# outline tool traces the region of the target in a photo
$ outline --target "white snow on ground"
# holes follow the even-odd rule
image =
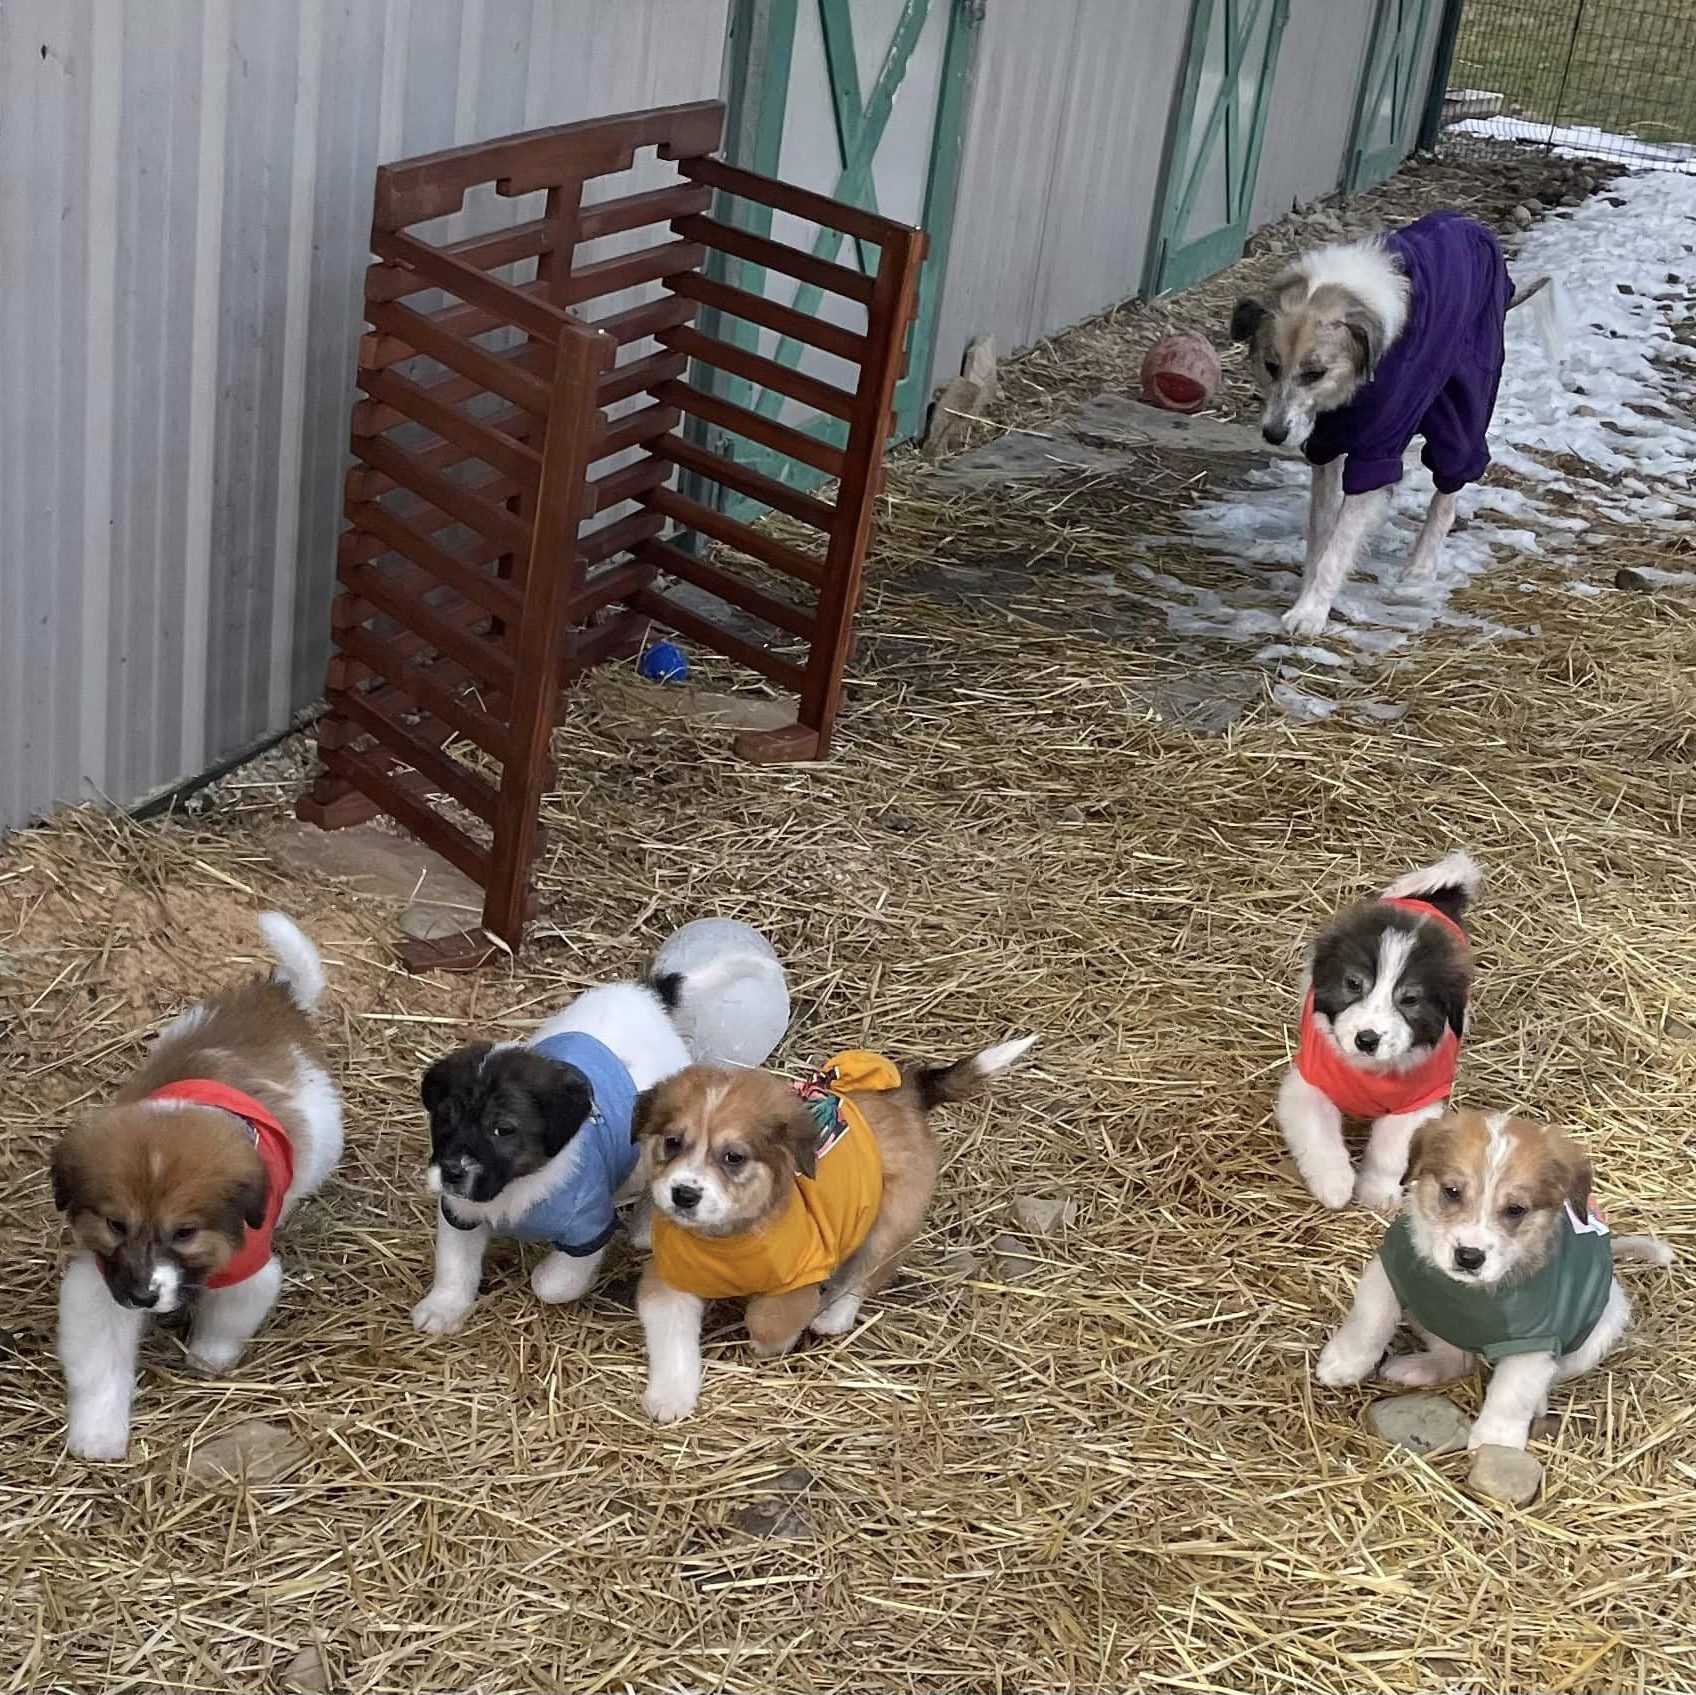
[[[1696,147],[1683,143],[1651,143],[1630,135],[1617,134],[1591,126],[1562,126],[1511,117],[1500,116],[1460,121],[1451,127],[1452,131],[1511,142],[1538,144],[1565,158],[1608,158],[1639,168],[1696,173]]]
[[[1491,432],[1492,456],[1532,482],[1536,491],[1474,486],[1461,495],[1461,523],[1449,537],[1439,582],[1402,590],[1399,579],[1433,489],[1414,443],[1387,522],[1337,601],[1322,644],[1291,646],[1278,620],[1297,595],[1306,521],[1308,472],[1302,463],[1280,458],[1252,475],[1249,487],[1183,513],[1188,539],[1212,543],[1218,558],[1268,567],[1227,590],[1197,588],[1147,564],[1129,563],[1174,631],[1259,644],[1257,657],[1288,675],[1320,663],[1336,667],[1391,651],[1438,622],[1493,640],[1524,633],[1449,610],[1448,594],[1491,564],[1534,554],[1584,563],[1583,548],[1594,540],[1582,511],[1599,510],[1621,522],[1661,526],[1690,522],[1696,428],[1687,399],[1696,389],[1696,350],[1674,338],[1673,325],[1691,319],[1696,291],[1696,177],[1659,171],[1626,177],[1572,212],[1548,217],[1530,231],[1509,263],[1516,280],[1551,273],[1560,283],[1509,316],[1506,367]],[[1273,690],[1295,716],[1331,709],[1286,683]],[[1567,462],[1560,472],[1546,462],[1557,455]]]

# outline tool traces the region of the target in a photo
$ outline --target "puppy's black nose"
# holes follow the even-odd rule
[[[443,1159],[438,1162],[438,1167],[443,1183],[450,1186],[457,1186],[463,1179],[465,1174],[462,1162],[456,1159]]]
[[[1289,434],[1288,425],[1268,423],[1262,425],[1262,433],[1265,440],[1272,445],[1282,445],[1286,440]]]
[[[702,1191],[698,1186],[687,1183],[677,1183],[672,1185],[670,1192],[672,1203],[678,1210],[686,1213],[692,1211],[702,1199]]]
[[[120,1304],[137,1309],[151,1309],[156,1306],[159,1298],[157,1289],[150,1283],[143,1285],[125,1285],[118,1295]]]
[[[1453,1257],[1455,1265],[1463,1271],[1476,1272],[1482,1267],[1486,1259],[1486,1250],[1474,1247],[1461,1246],[1454,1249]]]
[[[1379,1032],[1372,1030],[1364,1030],[1357,1032],[1355,1038],[1355,1044],[1358,1050],[1367,1054],[1374,1054],[1379,1047],[1382,1039]]]

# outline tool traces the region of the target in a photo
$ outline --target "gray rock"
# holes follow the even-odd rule
[[[1526,204],[1515,205],[1510,214],[1510,218],[1514,226],[1522,230],[1529,228],[1534,220],[1533,213]]]
[[[1367,1408],[1367,1419],[1373,1430],[1386,1441],[1419,1454],[1439,1454],[1465,1449],[1470,1430],[1470,1420],[1446,1398],[1436,1395],[1417,1394],[1382,1398]]]
[[[306,1645],[292,1659],[281,1676],[284,1688],[298,1695],[328,1695],[333,1686],[330,1670],[322,1648],[315,1642]]]
[[[1485,1497],[1516,1507],[1526,1507],[1536,1499],[1542,1485],[1543,1467],[1538,1460],[1523,1449],[1486,1444],[1475,1450],[1468,1478],[1469,1487]]]
[[[762,1538],[807,1541],[816,1540],[817,1531],[811,1517],[795,1504],[795,1496],[781,1496],[748,1504],[732,1514],[731,1522],[736,1529],[748,1535]]]
[[[255,1418],[236,1425],[223,1434],[197,1446],[187,1462],[186,1473],[191,1480],[203,1482],[243,1475],[250,1484],[273,1481],[301,1465],[309,1456],[309,1450],[287,1427]]]
[[[977,1255],[966,1249],[957,1249],[948,1254],[938,1263],[936,1270],[939,1275],[964,1281],[976,1276],[982,1270],[982,1263]]]
[[[997,1280],[1006,1283],[1015,1283],[1027,1280],[1039,1273],[1043,1263],[1023,1238],[1009,1233],[996,1235],[990,1246],[990,1267]]]
[[[418,941],[431,941],[453,936],[477,927],[480,922],[480,912],[428,902],[421,901],[410,904],[398,918],[398,927],[405,936]]]
[[[1033,1236],[1048,1238],[1056,1237],[1073,1224],[1077,1215],[1077,1203],[1069,1197],[1052,1198],[1026,1195],[1015,1198],[1010,1209],[1013,1218],[1020,1228]]]

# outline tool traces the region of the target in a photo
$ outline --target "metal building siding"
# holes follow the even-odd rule
[[[1339,184],[1375,9],[1372,3],[1339,6],[1335,0],[1293,0],[1280,48],[1251,215],[1255,228],[1283,216],[1292,206],[1335,191]]]
[[[1179,77],[1189,7],[1174,0],[1047,0],[1040,6],[1002,3],[988,6],[976,63],[953,242],[938,323],[936,376],[951,374],[972,337],[991,333],[1004,355],[1136,294],[1141,283],[1173,89]]]
[[[77,0],[8,0],[0,9],[0,612],[0,827],[94,793],[132,802],[279,728],[321,689],[374,168],[379,161],[537,125],[718,93],[728,0]]]

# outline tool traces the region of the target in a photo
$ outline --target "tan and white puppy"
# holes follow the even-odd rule
[[[937,1105],[969,1098],[1028,1049],[1034,1036],[994,1046],[950,1065],[896,1069],[874,1055],[856,1055],[885,1073],[876,1083],[856,1088],[851,1077],[810,1091],[764,1071],[693,1065],[648,1092],[638,1104],[635,1133],[641,1149],[636,1175],[654,1206],[652,1258],[639,1284],[638,1305],[647,1343],[649,1379],[644,1406],[655,1422],[673,1422],[695,1411],[702,1382],[701,1321],[709,1299],[742,1299],[755,1352],[767,1358],[786,1353],[806,1330],[832,1336],[852,1329],[864,1300],[887,1284],[921,1228],[937,1180],[937,1148],[928,1117]],[[825,1103],[824,1125],[814,1107]]]
[[[264,913],[257,922],[278,964],[272,971],[190,1009],[165,1026],[142,1065],[109,1106],[98,1109],[64,1135],[51,1158],[55,1205],[66,1214],[78,1249],[62,1282],[57,1345],[69,1396],[68,1446],[73,1454],[89,1460],[120,1460],[127,1452],[137,1353],[149,1317],[194,1306],[188,1356],[201,1370],[218,1373],[234,1365],[276,1301],[282,1266],[270,1249],[270,1232],[299,1200],[319,1189],[339,1161],[343,1140],[341,1100],[315,1046],[308,1017],[326,986],[321,960],[311,941],[281,913]]]
[[[1455,1111],[1418,1129],[1411,1145],[1408,1202],[1360,1279],[1350,1313],[1320,1354],[1315,1376],[1328,1387],[1359,1383],[1372,1373],[1404,1385],[1429,1385],[1466,1375],[1481,1356],[1495,1367],[1468,1445],[1525,1447],[1533,1421],[1546,1410],[1551,1387],[1593,1369],[1617,1343],[1630,1322],[1630,1301],[1612,1272],[1613,1262],[1671,1264],[1672,1251],[1652,1236],[1613,1237],[1591,1204],[1591,1162],[1574,1140],[1547,1126],[1500,1112]],[[1426,1343],[1420,1352],[1382,1358],[1404,1316]]]

